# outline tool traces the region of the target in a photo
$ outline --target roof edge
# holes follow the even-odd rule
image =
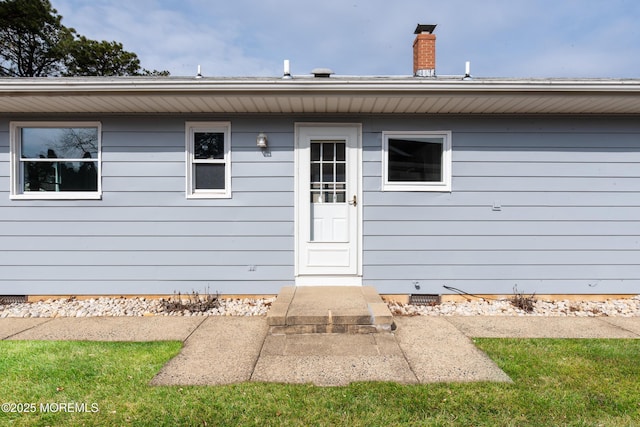
[[[453,93],[496,92],[622,92],[634,93],[640,92],[640,79],[523,79],[477,78],[466,80],[459,78],[425,79],[410,77],[341,77],[328,79],[298,78],[286,80],[275,78],[205,78],[201,79],[187,78],[174,78],[163,80],[156,78],[98,78],[94,79],[80,78],[16,78],[0,79],[0,95],[75,93],[160,93],[189,92],[252,92],[296,92],[300,91],[357,92],[441,92],[445,91]]]

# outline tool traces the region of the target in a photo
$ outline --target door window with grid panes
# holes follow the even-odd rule
[[[346,168],[345,145],[345,141],[311,141],[310,169],[311,173],[310,180],[311,203],[346,203]]]

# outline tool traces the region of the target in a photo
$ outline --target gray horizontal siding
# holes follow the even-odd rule
[[[637,293],[640,287],[640,126],[631,118],[495,118],[463,117],[459,118],[411,118],[391,124],[383,120],[368,127],[364,139],[364,280],[383,292],[451,294],[444,286],[452,286],[471,293],[512,293],[514,286],[524,291],[542,293]],[[381,192],[380,130],[453,130],[453,176],[451,193],[414,192]]]
[[[185,189],[184,177],[142,177],[138,176],[133,179],[129,176],[123,177],[103,176],[103,187],[105,192],[180,192],[184,193]],[[293,185],[293,177],[270,177],[266,176],[256,180],[255,177],[236,177],[232,178],[232,191],[268,191],[281,188],[284,191]]]
[[[184,249],[179,251],[171,250],[114,250],[110,251],[90,249],[80,250],[63,250],[53,251],[41,248],[11,252],[5,254],[0,262],[3,269],[15,266],[74,266],[79,264],[89,266],[198,266],[202,265],[219,267],[236,266],[245,267],[249,265],[272,266],[287,266],[291,265],[290,254],[288,250],[271,250],[267,252],[251,250],[243,250],[241,256],[235,251],[221,251],[202,249],[198,250]]]
[[[511,294],[515,291],[526,294],[627,294],[636,295],[640,286],[640,280],[634,279],[609,279],[605,280],[567,279],[481,279],[475,278],[467,280],[460,280],[448,278],[439,280],[415,278],[411,280],[401,279],[367,279],[367,284],[375,287],[380,293],[401,294],[455,294],[465,292],[475,294],[493,294],[506,295]]]
[[[586,149],[579,149],[578,147],[571,149],[565,148],[551,149],[547,147],[541,148],[535,147],[525,147],[520,150],[511,149],[507,150],[501,149],[497,147],[493,149],[481,148],[474,149],[470,147],[460,147],[457,151],[454,144],[453,160],[462,162],[466,161],[485,162],[548,162],[552,163],[559,162],[579,162],[596,163],[600,162],[609,163],[621,163],[636,162],[640,161],[640,153],[623,148],[602,148],[600,151],[594,148]]]
[[[415,251],[403,250],[372,250],[367,252],[366,257],[367,263],[378,266],[401,265],[411,265],[413,258],[421,259],[423,265],[443,265],[450,264],[453,258],[461,265],[565,265],[634,265],[638,263],[637,251],[631,250],[592,250],[584,249],[571,251],[559,250],[490,250],[478,251],[471,249],[467,250],[419,250]]]
[[[210,199],[190,200],[188,204],[185,203],[185,190],[170,192],[122,192],[104,191],[102,200],[85,200],[81,201],[61,200],[54,203],[50,201],[9,201],[9,191],[5,191],[6,197],[1,200],[0,207],[14,208],[18,209],[27,207],[22,212],[28,212],[32,206],[42,206],[52,210],[72,208],[81,211],[85,208],[97,208],[112,212],[118,209],[141,208],[153,211],[161,201],[163,207],[189,210],[194,207],[204,210],[213,207],[224,208],[242,207],[253,208],[272,208],[282,212],[281,207],[293,206],[294,194],[292,189],[288,192],[283,191],[261,192],[247,192],[233,191],[232,199]],[[290,208],[287,212],[289,218],[293,219],[293,212]],[[266,216],[256,212],[253,217],[260,218]],[[41,213],[36,213],[33,219],[42,218]],[[211,213],[202,213],[206,219]]]
[[[514,287],[529,293],[638,293],[640,283],[640,129],[636,119],[623,117],[488,117],[458,116],[286,117],[236,116],[232,117],[134,116],[87,117],[103,122],[103,196],[101,200],[9,200],[9,119],[0,122],[0,294],[112,294],[217,291],[225,293],[274,293],[294,280],[294,122],[361,122],[363,126],[363,254],[364,282],[386,293],[450,293],[446,285],[474,293],[511,293]],[[382,192],[382,130],[451,130],[453,134],[453,192]],[[184,121],[232,121],[232,198],[191,200],[185,198]],[[259,130],[269,134],[269,151],[263,152],[254,145]],[[48,117],[17,117],[21,120],[40,120]]]
[[[499,202],[503,208],[514,207],[574,206],[582,208],[593,207],[628,207],[640,207],[640,191],[630,192],[592,192],[588,191],[574,192],[557,192],[552,189],[550,191],[504,192],[491,191],[483,192],[463,192],[455,190],[451,193],[443,193],[433,194],[412,200],[412,206],[483,207],[492,207],[494,202]],[[403,205],[408,200],[405,192],[386,192],[372,191],[366,193],[364,203],[369,206]]]
[[[292,236],[268,236],[264,237],[246,236],[174,236],[106,236],[70,236],[66,235],[53,238],[38,236],[3,236],[3,246],[10,247],[6,252],[10,252],[15,250],[26,251],[38,250],[53,251],[67,250],[74,251],[88,250],[107,251],[132,250],[141,251],[150,251],[159,250],[180,252],[184,250],[203,250],[225,252],[236,252],[239,257],[245,259],[241,253],[269,246],[261,250],[288,251],[292,260],[294,240]],[[246,265],[260,265],[259,258],[246,259]]]
[[[577,192],[587,190],[595,192],[626,191],[636,191],[640,186],[640,178],[604,178],[566,177],[454,177],[452,185],[460,191],[487,191],[487,189],[492,189],[492,191],[522,191],[527,188],[531,191],[552,191]]]
[[[231,284],[235,281],[261,280],[265,277],[281,274],[293,276],[293,267],[269,266],[260,265],[253,271],[247,266],[205,266],[201,265],[179,266],[154,266],[140,265],[132,266],[126,265],[102,266],[86,265],[70,267],[66,265],[52,266],[31,265],[28,269],[7,269],[3,271],[4,281],[48,281],[54,277],[58,280],[89,279],[98,276],[101,280],[124,281],[129,281],[136,278],[161,282],[167,280],[178,282],[186,277],[192,282],[196,281],[205,284],[214,284],[222,286],[226,282]],[[100,274],[96,276],[96,270],[100,270]]]
[[[368,237],[379,236],[436,236],[440,235],[461,236],[516,236],[520,235],[551,236],[584,236],[585,234],[599,236],[640,236],[640,221],[595,221],[573,220],[557,221],[522,219],[524,220],[502,220],[498,219],[490,221],[472,220],[464,220],[454,221],[436,220],[426,222],[422,220],[402,220],[402,223],[390,230],[386,221],[368,221],[365,232]]]
[[[412,251],[429,250],[473,250],[477,251],[494,250],[552,250],[575,251],[586,249],[591,250],[640,250],[640,236],[636,235],[628,236],[591,236],[587,235],[573,236],[557,235],[551,236],[537,235],[532,229],[528,235],[501,236],[497,235],[484,235],[478,236],[445,234],[434,236],[364,236],[364,242],[366,250],[408,250]],[[423,260],[416,260],[416,265],[423,265]],[[455,259],[451,259],[451,263],[455,263]]]
[[[517,192],[526,189],[536,192],[550,191],[573,192],[589,191],[594,192],[606,192],[617,191],[636,192],[640,186],[640,178],[600,177],[589,178],[583,177],[489,177],[481,176],[473,177],[469,176],[459,177],[454,175],[452,181],[453,191],[494,192]],[[380,188],[380,177],[364,177],[365,188]]]
[[[454,210],[445,206],[404,206],[402,210],[392,206],[375,206],[365,212],[365,220],[384,220],[390,218],[397,220],[414,220],[418,221],[427,219],[431,221],[458,220],[487,221],[540,221],[555,220],[578,221],[635,221],[640,220],[640,207],[635,206],[631,207],[623,206],[613,209],[603,206],[592,206],[588,209],[578,206],[562,206],[562,209],[555,209],[551,206],[504,207],[499,211],[493,211],[490,206],[474,207],[459,207]]]
[[[282,285],[282,281],[278,280],[272,281],[256,279],[230,281],[209,281],[191,280],[187,277],[176,280],[136,280],[129,278],[125,280],[102,280],[98,277],[58,280],[13,280],[9,282],[0,282],[0,294],[71,295],[87,294],[92,295],[100,294],[121,295],[144,294],[171,294],[179,292],[183,294],[195,291],[200,293],[241,294],[257,294],[266,293],[265,289],[277,289],[270,293],[275,293]]]
[[[521,278],[534,277],[538,280],[592,280],[615,279],[621,280],[634,274],[637,270],[637,265],[598,265],[570,264],[558,265],[554,264],[542,265],[504,265],[500,264],[480,265],[441,265],[429,265],[426,273],[423,265],[410,266],[404,265],[402,269],[392,269],[385,265],[369,266],[370,273],[379,280],[389,279],[398,280],[411,280],[424,274],[428,280],[474,280],[481,276],[484,280],[511,280],[516,284]]]
[[[278,127],[266,122],[262,130],[270,134],[270,149],[267,155],[255,147],[255,133],[242,119],[232,120],[232,199],[187,199],[185,195],[185,121],[211,121],[212,117],[104,117],[103,122],[102,178],[103,196],[101,200],[72,200],[46,201],[9,200],[8,131],[0,132],[0,190],[7,191],[0,203],[0,293],[53,294],[112,294],[189,292],[193,290],[229,293],[276,293],[283,286],[292,284],[294,276],[293,171],[293,125],[287,126],[288,132],[278,133]]]
[[[0,224],[0,234],[7,236],[65,236],[69,235],[84,236],[104,235],[113,236],[197,236],[210,237],[233,236],[271,236],[275,237],[291,234],[293,230],[292,223],[284,221],[252,222],[244,221],[207,221],[206,220],[184,221],[180,220],[168,221],[146,220],[116,222],[110,221],[53,221],[24,222],[24,227],[19,229],[6,222]]]

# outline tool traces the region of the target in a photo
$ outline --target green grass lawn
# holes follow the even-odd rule
[[[18,341],[0,341],[0,403],[4,403],[3,410],[19,410],[23,412],[0,412],[0,426],[117,425],[168,425],[202,426],[235,425],[278,426],[282,425],[415,426],[636,426],[640,425],[640,340],[477,339],[475,343],[512,377],[514,384],[490,383],[403,385],[388,383],[359,383],[346,387],[324,388],[307,385],[287,385],[252,383],[212,387],[154,387],[147,384],[165,363],[180,351],[179,342],[125,343]]]

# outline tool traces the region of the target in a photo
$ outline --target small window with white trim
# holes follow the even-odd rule
[[[383,191],[451,191],[451,131],[437,131],[435,132],[383,132]]]
[[[231,198],[230,126],[230,122],[186,122],[187,183],[187,198]]]
[[[101,122],[11,122],[10,127],[11,151],[11,199],[99,199],[101,195]]]

